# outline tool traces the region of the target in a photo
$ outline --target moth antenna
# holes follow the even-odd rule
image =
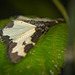
[[[60,24],[60,22],[64,22],[65,20],[62,18],[58,18],[56,19]]]

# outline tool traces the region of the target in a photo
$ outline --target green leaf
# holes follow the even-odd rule
[[[68,34],[67,29],[67,25],[65,23],[61,23],[59,24],[58,24],[50,28],[50,29],[46,34],[42,36],[36,44],[31,50],[25,58],[20,62],[15,64],[10,62],[7,57],[6,54],[6,47],[0,40],[0,75],[25,75],[23,74],[28,75],[52,75],[50,74],[58,75],[58,74],[60,71],[60,67],[63,67],[64,63],[63,65],[64,60],[64,56],[67,42],[67,36]],[[5,25],[10,19],[8,20],[9,19],[0,21],[1,27]]]
[[[63,5],[60,1],[61,0],[52,0],[53,2],[59,10],[63,16],[65,20],[67,23],[67,24],[71,23],[69,21],[69,17],[66,10]]]

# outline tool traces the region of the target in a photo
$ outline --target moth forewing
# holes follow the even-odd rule
[[[47,32],[51,26],[55,25],[56,24],[61,22],[62,21],[64,20],[62,19],[52,20],[44,18],[37,18],[31,19],[33,18],[28,18],[21,16],[18,17],[14,20],[9,22],[4,28],[0,30],[0,34],[2,42],[5,44],[6,44],[7,48],[6,52],[8,57],[10,60],[11,61],[15,63],[16,63],[22,60],[22,58],[26,56],[27,54],[35,44],[42,35],[43,34]]]

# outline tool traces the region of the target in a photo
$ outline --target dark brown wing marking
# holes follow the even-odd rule
[[[1,29],[0,30],[0,35],[1,37],[3,33]]]
[[[26,22],[36,26],[39,27],[49,26],[49,27],[59,23],[62,22],[64,22],[64,19],[60,18],[57,18],[57,19],[50,21],[41,21],[29,20],[24,20],[24,22]]]
[[[1,39],[4,44],[8,45],[8,43],[13,39],[9,39],[9,36],[2,36]]]
[[[26,45],[25,40],[22,44],[22,45]]]
[[[31,37],[33,38],[30,40],[36,43],[42,34],[42,31],[38,29]]]
[[[16,53],[12,53],[12,49],[18,44],[16,43],[11,42],[11,44],[10,42],[7,46],[7,52],[6,52],[9,59],[10,60],[15,63],[16,63],[22,60],[23,57],[22,56],[18,56],[17,51]]]
[[[28,53],[33,46],[33,44],[29,44],[25,46],[24,52],[27,53]]]
[[[6,25],[6,28],[10,28],[13,27],[14,23],[15,22],[11,21]]]

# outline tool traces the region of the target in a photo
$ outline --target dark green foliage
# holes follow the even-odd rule
[[[52,72],[54,75],[58,75],[58,74],[60,71],[60,67],[63,67],[64,63],[63,65],[65,53],[67,41],[67,33],[68,35],[67,29],[67,25],[65,23],[61,23],[59,24],[58,24],[50,28],[50,30],[44,35],[43,35],[33,48],[31,50],[25,58],[20,62],[15,64],[10,62],[7,58],[6,53],[6,47],[0,40],[0,75],[51,75]],[[0,21],[1,26],[0,28],[5,25],[8,21],[12,19],[11,17],[9,20],[4,20]]]
[[[12,1],[8,0],[13,7],[22,14],[26,16],[30,16],[28,17],[32,16],[45,17],[53,18],[60,17],[62,16],[58,9],[57,8],[53,3],[52,0],[10,0]]]

